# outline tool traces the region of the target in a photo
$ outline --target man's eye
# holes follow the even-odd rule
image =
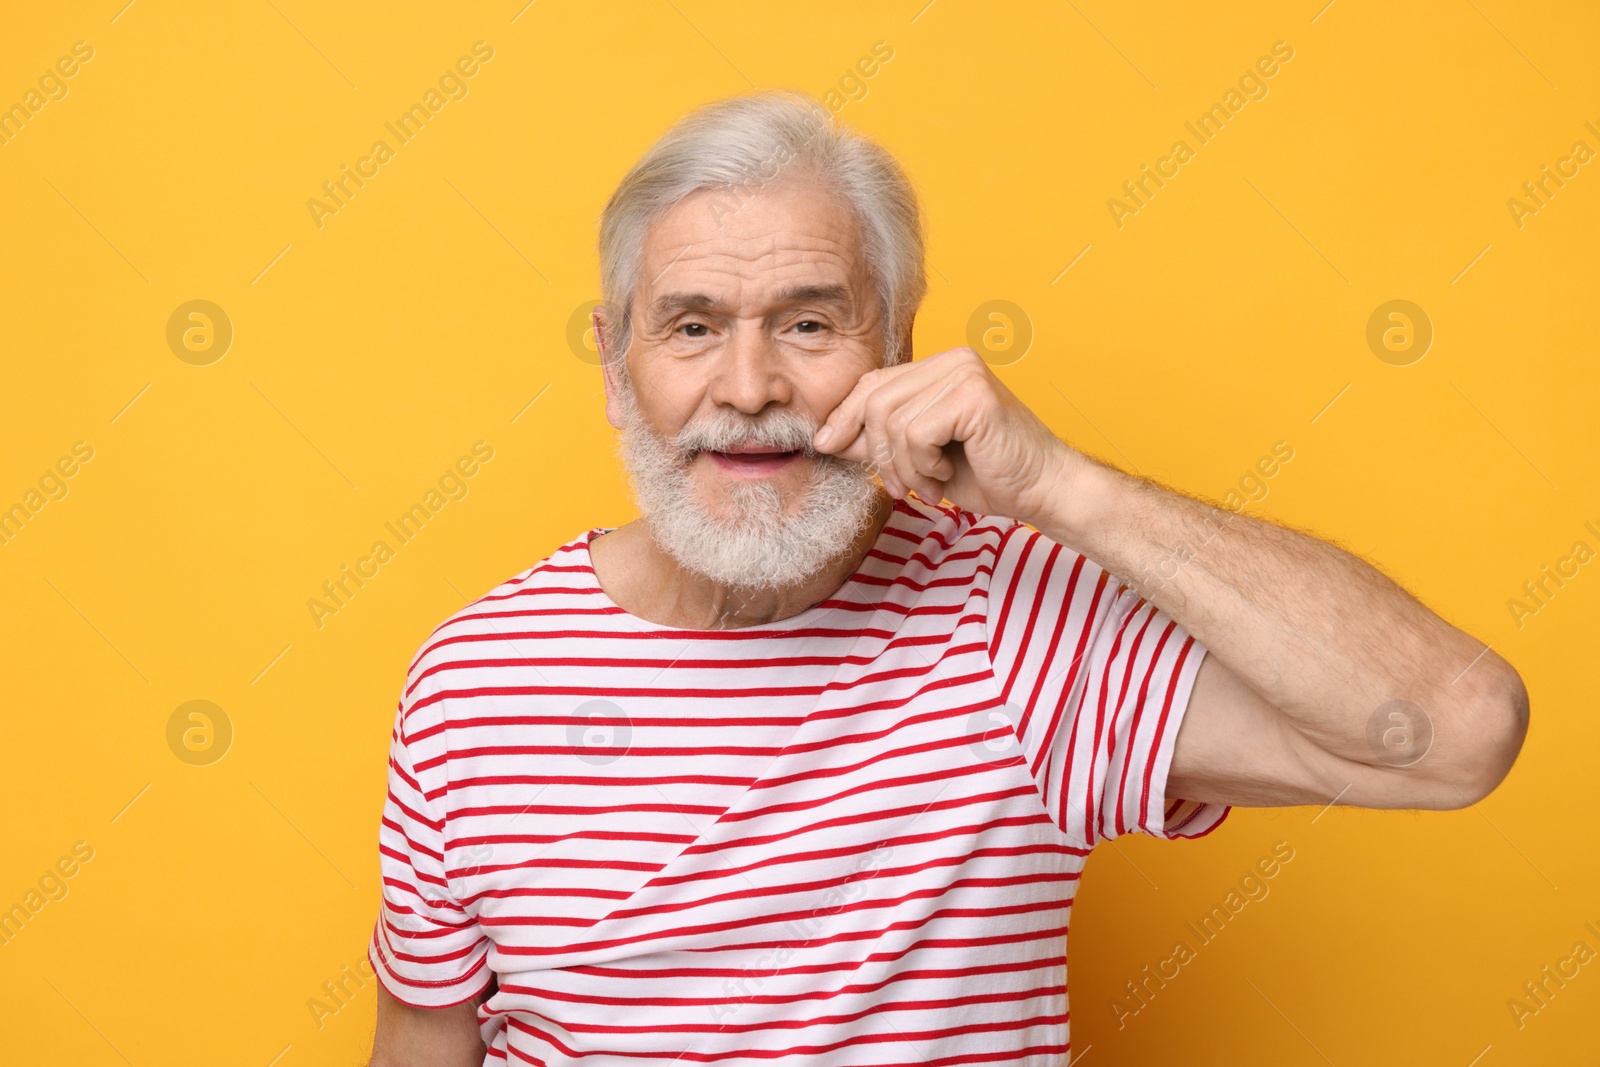
[[[687,323],[680,327],[681,330],[707,330],[706,324],[696,323]],[[705,333],[691,333],[686,336],[697,338],[705,336]]]
[[[819,331],[824,328],[824,324],[816,320],[803,320],[796,324],[796,328],[805,333],[813,333]],[[816,328],[809,330],[803,328],[808,326]]]

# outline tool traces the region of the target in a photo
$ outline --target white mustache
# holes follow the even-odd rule
[[[795,413],[786,414],[754,425],[748,421],[708,420],[701,424],[687,426],[673,438],[673,445],[686,461],[702,451],[733,452],[752,447],[774,448],[784,451],[800,451],[813,458],[825,455],[816,451],[812,445],[812,440],[820,424]]]

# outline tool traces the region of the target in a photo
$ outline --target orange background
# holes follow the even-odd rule
[[[0,951],[6,1058],[12,1062],[304,1065],[365,1062],[376,998],[370,981],[339,1004],[323,988],[362,958],[378,905],[376,843],[388,735],[407,660],[437,621],[586,528],[631,519],[591,352],[568,341],[571,314],[596,296],[595,219],[622,172],[670,122],[705,101],[758,86],[837,92],[838,114],[900,157],[925,198],[932,288],[915,330],[918,355],[965,344],[974,311],[993,299],[1014,303],[1034,336],[996,372],[1067,440],[1120,466],[1212,498],[1256,484],[1249,508],[1357,550],[1520,668],[1532,694],[1533,724],[1522,760],[1501,789],[1473,809],[1444,813],[1242,809],[1202,842],[1121,839],[1096,853],[1075,909],[1071,962],[1074,1049],[1095,1064],[1548,1064],[1573,1062],[1600,1041],[1600,962],[1583,966],[1520,1023],[1507,1003],[1582,943],[1599,953],[1600,851],[1587,811],[1594,760],[1600,565],[1588,561],[1533,613],[1507,604],[1581,542],[1600,551],[1593,322],[1600,163],[1562,163],[1578,140],[1600,150],[1599,18],[1590,4],[1281,5],[935,4],[505,3],[340,7],[285,0],[201,5],[13,4],[0,39],[0,105],[41,103],[0,147],[5,227],[0,508],[26,509],[0,545],[0,639],[9,701],[0,788],[9,828],[0,862],[0,908],[40,903]],[[1113,1001],[1282,840],[1295,851],[1269,886],[1120,1028]],[[316,619],[307,604],[434,488],[435,515],[336,612]],[[1281,40],[1294,52],[1208,144],[1186,130]],[[481,40],[493,55],[402,145],[385,130]],[[1434,330],[1426,352],[1369,348],[1368,318],[1391,299],[1415,303]],[[168,319],[194,299],[220,307],[233,336],[178,357]],[[306,203],[382,138],[394,152],[321,226]],[[1182,138],[1194,155],[1119,225],[1108,202]],[[1534,213],[1507,206],[1549,164],[1570,176]],[[214,705],[208,738],[168,731],[177,708],[197,699]],[[477,441],[493,450],[468,479],[440,482]],[[1281,440],[1294,456],[1257,484],[1249,473]],[[45,77],[81,40],[93,54],[58,82]],[[893,58],[856,69],[881,41]]]

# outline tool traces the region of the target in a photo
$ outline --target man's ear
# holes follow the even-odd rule
[[[614,365],[614,359],[610,349],[610,336],[604,314],[604,305],[598,305],[591,311],[591,323],[600,360],[606,396],[605,411],[608,422],[616,429],[623,429],[619,403],[617,398],[619,387],[616,378],[618,373]]]

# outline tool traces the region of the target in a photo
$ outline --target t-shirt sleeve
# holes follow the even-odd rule
[[[1167,839],[1199,837],[1218,827],[1230,809],[1225,805],[1168,797],[1166,789],[1174,744],[1206,649],[1179,624],[1092,561],[1021,523],[1002,528],[987,596],[986,619],[990,662],[1023,756],[1059,829],[1086,848],[1132,830]]]
[[[420,662],[413,667],[397,711],[389,752],[387,796],[378,834],[382,899],[368,954],[377,975],[394,998],[415,1007],[448,1007],[470,999],[487,987],[493,972],[486,965],[489,943],[476,918],[454,899],[447,881],[442,786],[427,773],[419,777],[418,766],[436,774],[445,765],[442,716],[429,684],[414,685]]]

